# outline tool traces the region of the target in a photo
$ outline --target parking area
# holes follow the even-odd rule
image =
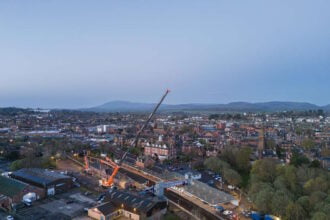
[[[9,214],[7,214],[1,210],[0,211],[0,219],[6,219],[6,216]]]
[[[41,207],[49,212],[56,213],[61,213],[65,215],[70,217],[74,217],[78,215],[82,212],[83,212],[84,205],[83,205],[79,203],[75,202],[68,204],[66,200],[62,199],[58,200],[56,200],[46,204],[39,206]]]
[[[27,207],[17,210],[17,211],[14,216],[15,216],[15,219],[34,220],[34,219],[38,220],[51,219],[56,219],[67,220],[71,218],[61,213],[51,213],[47,210],[46,210],[41,207],[34,206],[36,207]]]
[[[0,173],[4,172],[8,172],[9,170],[9,169],[11,162],[6,160],[0,159]]]
[[[75,189],[67,193],[61,194],[39,201],[34,202],[31,207],[25,207],[18,209],[15,215],[16,219],[33,220],[42,220],[46,219],[63,220],[72,219],[76,218],[79,219],[88,213],[83,208],[89,208],[96,204],[95,196],[91,194],[87,196],[82,192],[81,193],[79,189]]]

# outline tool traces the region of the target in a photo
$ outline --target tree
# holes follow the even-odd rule
[[[220,156],[221,158],[222,159],[227,162],[231,165],[235,167],[236,167],[236,157],[237,149],[233,146],[229,146],[225,148],[222,152]]]
[[[324,110],[322,109],[318,109],[317,112],[318,117],[319,116],[323,116],[324,114]]]
[[[313,220],[328,220],[328,217],[325,213],[321,212],[317,212],[313,214],[312,219]]]
[[[317,192],[314,192],[310,195],[309,200],[310,204],[316,204],[323,201],[327,196],[327,194],[323,192],[319,191],[315,191]]]
[[[322,212],[326,214],[328,216],[330,216],[330,203],[323,201],[321,202],[320,202],[314,205],[313,211],[318,212]]]
[[[270,159],[263,159],[255,162],[252,167],[251,173],[253,178],[255,178],[261,181],[268,182],[272,182],[275,180],[276,176],[276,163],[274,160]]]
[[[282,158],[282,151],[283,151],[281,147],[278,145],[276,147],[276,154],[278,158]]]
[[[296,175],[297,169],[293,166],[285,166],[284,173],[284,177],[287,182],[287,184],[289,188],[292,192],[297,192],[298,188],[297,176]]]
[[[218,173],[222,173],[225,168],[230,168],[230,165],[224,161],[221,160],[217,157],[211,157],[207,159],[206,159],[204,163],[205,167],[208,169],[212,170],[214,172]]]
[[[272,205],[270,201],[272,201],[273,194],[274,194],[273,190],[269,188],[264,188],[266,189],[261,189],[259,193],[257,195],[255,199],[255,205],[257,206],[258,210],[262,212],[263,213],[270,213],[272,210]]]
[[[9,150],[5,151],[4,157],[9,160],[17,160],[20,156],[20,155],[18,150]]]
[[[329,184],[327,180],[320,176],[319,176],[314,179],[310,179],[305,183],[303,187],[305,192],[305,193],[310,194],[313,192],[317,191],[321,191],[326,192],[328,190]]]
[[[129,151],[131,154],[138,155],[141,153],[141,149],[137,147],[133,147],[129,149]]]
[[[15,160],[17,161],[13,161],[10,166],[10,170],[14,171],[19,169],[23,167],[23,161],[21,160]]]
[[[271,207],[272,214],[278,215],[284,219],[312,219],[316,219],[323,214],[330,217],[330,195],[329,197],[330,187],[329,180],[330,176],[328,172],[320,168],[315,168],[304,164],[298,167],[291,165],[275,165],[276,172],[274,172],[274,165],[268,165],[269,161],[261,160],[260,161],[256,161],[252,168],[251,173],[249,196],[254,204],[256,209],[263,212],[268,211],[269,207],[265,201],[271,203]],[[269,181],[272,177],[266,172],[274,173],[275,181]],[[267,201],[271,194],[273,192],[271,199]],[[317,212],[321,212],[317,215],[315,213]]]
[[[252,182],[249,190],[248,194],[252,201],[255,202],[258,194],[260,191],[260,189],[267,189],[271,191],[273,191],[273,190],[272,186],[268,183],[258,181],[256,182]]]
[[[275,149],[276,145],[275,141],[273,140],[275,139],[266,139],[265,143],[266,142],[265,144],[267,148],[271,149]]]
[[[315,146],[315,142],[311,139],[309,138],[307,138],[303,140],[301,146],[302,144],[302,147],[308,150],[314,147]]]
[[[218,118],[220,117],[219,114],[212,114],[209,116],[209,120],[215,119],[214,120],[220,119]]]
[[[285,219],[290,220],[301,220],[308,219],[307,216],[307,215],[303,208],[297,203],[290,202],[286,208],[285,215]]]
[[[235,185],[235,186],[239,185],[242,181],[242,179],[239,173],[232,169],[228,168],[226,168],[223,173],[224,177],[231,185]]]
[[[235,162],[236,166],[239,171],[248,172],[250,169],[250,157],[252,150],[249,148],[245,147],[240,149],[239,149],[235,156]]]
[[[321,166],[321,164],[319,160],[313,160],[310,165],[310,167],[316,168],[320,168]]]
[[[309,164],[310,161],[309,160],[307,157],[298,153],[294,152],[292,155],[290,162],[290,164],[296,166],[296,167],[300,166],[304,164]]]
[[[307,196],[302,196],[298,198],[297,202],[306,212],[310,212],[310,211],[312,208],[309,201],[309,197]]]
[[[287,194],[286,191],[284,191],[278,190],[278,192],[277,190],[273,196],[271,203],[271,207],[272,213],[276,215],[277,216],[284,216],[286,212],[285,213],[286,208],[291,201],[292,203],[292,201]]]
[[[284,191],[288,191],[287,184],[287,183],[284,176],[282,175],[281,175],[277,177],[276,178],[273,184],[275,188],[275,189]]]

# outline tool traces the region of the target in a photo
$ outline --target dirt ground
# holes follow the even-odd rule
[[[65,170],[69,172],[81,172],[83,169],[84,168],[80,166],[73,162],[69,160],[58,160],[56,164],[58,169],[60,170],[64,170],[65,172]]]

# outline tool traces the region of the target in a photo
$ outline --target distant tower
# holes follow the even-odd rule
[[[265,143],[264,133],[264,129],[262,126],[262,128],[258,130],[259,135],[258,140],[258,155],[259,159],[262,159],[262,154],[264,149]]]

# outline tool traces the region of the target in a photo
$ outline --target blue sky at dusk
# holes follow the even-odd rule
[[[95,106],[111,100],[123,100],[147,102],[156,102],[167,87],[173,91],[165,102],[170,103],[226,103],[234,101],[260,102],[265,101],[305,101],[321,105],[330,103],[330,0],[269,0],[234,1],[224,0],[171,0],[165,1],[147,0],[87,1],[80,0],[72,1],[63,0],[13,1],[0,1],[0,106],[41,107],[60,107],[71,108]]]

